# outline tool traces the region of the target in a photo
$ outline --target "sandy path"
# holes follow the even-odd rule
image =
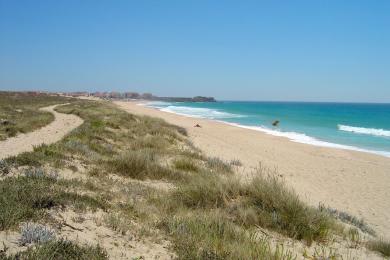
[[[12,156],[16,155],[23,152],[33,151],[34,146],[42,144],[50,144],[58,141],[64,137],[68,133],[75,128],[79,126],[83,123],[83,120],[77,116],[68,114],[59,113],[53,110],[57,105],[41,108],[41,110],[46,111],[53,113],[55,117],[54,121],[47,125],[35,131],[28,133],[24,134],[20,134],[14,137],[5,140],[0,142],[0,159],[3,159]]]
[[[131,102],[115,102],[122,108],[132,113],[153,116],[162,118],[169,122],[186,128],[193,143],[210,156],[216,156],[226,160],[239,159],[248,169],[244,172],[249,172],[260,163],[269,168],[276,168],[290,186],[294,188],[302,198],[311,204],[317,206],[320,202],[337,209],[346,211],[358,217],[363,217],[380,235],[390,238],[390,158],[372,154],[331,148],[320,147],[292,142],[286,138],[273,136],[253,130],[240,128],[209,120],[191,118],[168,113],[137,105]],[[203,128],[193,128],[196,123],[200,124]]]

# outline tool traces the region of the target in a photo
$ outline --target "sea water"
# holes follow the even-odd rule
[[[303,102],[253,102],[231,101],[220,101],[215,103],[157,102],[151,102],[146,105],[164,111],[197,118],[216,120],[242,127],[260,131],[273,135],[287,137],[292,141],[321,146],[370,152],[390,157],[390,104],[346,103],[325,103]],[[280,121],[276,127],[272,123],[276,120]]]

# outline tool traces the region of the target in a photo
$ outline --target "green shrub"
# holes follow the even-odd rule
[[[55,239],[55,233],[53,230],[46,226],[39,224],[31,222],[29,222],[24,224],[21,228],[21,238],[19,239],[19,243],[24,246],[25,245],[33,243],[44,243]]]
[[[64,240],[60,240],[56,241],[53,241],[42,244],[36,247],[31,247],[25,251],[16,254],[12,256],[2,258],[5,260],[17,260],[21,259],[30,260],[43,260],[41,259],[50,260],[85,260],[89,259],[94,260],[101,260],[108,259],[108,256],[105,250],[99,246],[80,246],[72,242]]]

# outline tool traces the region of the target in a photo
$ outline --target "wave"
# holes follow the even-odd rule
[[[146,106],[147,106],[159,108],[171,105],[171,103],[163,101],[149,101],[145,103],[140,103],[137,105]]]
[[[285,132],[268,128],[264,126],[251,126],[223,121],[223,119],[247,117],[244,115],[229,113],[207,108],[197,108],[181,106],[175,106],[167,102],[150,102],[145,105],[167,112],[190,117],[210,119],[215,120],[219,122],[238,127],[259,131],[272,135],[287,138],[294,142],[318,146],[363,152],[381,155],[386,157],[390,157],[390,152],[384,151],[370,150],[348,145],[337,144],[320,140],[302,133],[294,132]],[[381,132],[381,136],[390,136],[390,132],[382,129],[358,128],[362,133],[361,129],[376,130],[381,130],[377,132],[371,130],[370,135],[374,132],[377,134]],[[345,131],[349,131],[357,127],[354,127],[339,125],[339,129]],[[383,135],[383,133],[388,134],[388,135]],[[354,132],[358,132],[355,129]]]
[[[377,136],[386,137],[390,137],[390,131],[388,130],[372,128],[357,127],[339,124],[338,127],[339,130],[344,131],[351,132],[355,133],[362,134]]]
[[[324,147],[343,149],[376,154],[381,155],[386,157],[390,157],[390,152],[364,149],[353,146],[338,144],[319,140],[313,137],[311,137],[305,134],[294,132],[284,132],[267,128],[263,126],[260,127],[256,126],[250,126],[242,125],[234,123],[230,123],[224,122],[224,123],[235,126],[248,129],[259,131],[276,136],[285,137],[294,142],[307,144]]]
[[[206,108],[198,108],[179,106],[174,106],[170,105],[159,110],[163,111],[173,113],[181,115],[193,117],[197,118],[214,119],[221,119],[236,118],[245,117],[244,115],[234,114]]]

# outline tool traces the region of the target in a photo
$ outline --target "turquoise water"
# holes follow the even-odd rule
[[[195,117],[217,120],[243,127],[249,128],[275,135],[287,137],[293,141],[322,146],[334,147],[371,152],[390,157],[390,104],[325,103],[287,102],[252,102],[223,101],[214,103],[176,103],[152,102],[147,105],[165,111]],[[272,127],[272,122],[276,120],[281,121],[277,127]]]

